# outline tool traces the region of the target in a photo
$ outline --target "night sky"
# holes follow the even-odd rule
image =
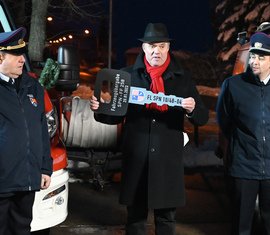
[[[205,52],[212,48],[213,40],[213,35],[211,27],[209,1],[213,2],[219,0],[112,0],[113,4],[112,23],[112,44],[114,56],[112,62],[112,68],[118,69],[126,65],[125,56],[125,51],[134,47],[141,47],[141,42],[137,40],[143,36],[146,25],[150,22],[154,23],[161,22],[166,24],[170,37],[174,39],[171,44],[171,50],[184,50],[194,52]],[[108,22],[101,23],[96,17],[96,23],[88,19],[78,19],[57,14],[58,9],[53,9],[56,17],[52,27],[48,29],[51,36],[57,32],[72,28],[81,32],[85,28],[92,29],[94,34],[100,38],[105,36],[106,40],[101,40],[107,44],[108,34]],[[85,51],[89,58],[85,58],[90,61],[95,58],[93,49],[97,42],[94,36],[93,40],[87,41],[87,46],[80,42],[80,47],[86,48],[91,48],[91,50]],[[103,0],[103,14],[108,21],[109,11],[109,4],[110,0]],[[81,4],[89,0],[80,0]],[[101,32],[105,27],[106,34]],[[99,29],[102,24],[103,29]]]
[[[210,16],[208,0],[146,0],[113,0],[113,47],[117,52],[116,61],[113,65],[116,69],[125,66],[124,52],[128,49],[134,47],[140,47],[141,43],[137,40],[143,36],[146,25],[150,22],[154,23],[161,22],[166,24],[171,38],[175,39],[171,44],[171,49],[176,50],[185,50],[195,52],[204,52],[211,48],[213,40],[211,28]]]

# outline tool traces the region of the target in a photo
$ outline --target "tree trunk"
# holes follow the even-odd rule
[[[45,46],[46,32],[46,17],[47,13],[48,3],[49,0],[32,0],[32,8],[31,23],[29,37],[29,43],[28,47],[30,60],[33,61],[43,61],[43,51]]]

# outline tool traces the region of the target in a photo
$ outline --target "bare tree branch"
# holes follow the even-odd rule
[[[100,0],[95,0],[87,1],[87,4],[82,4],[80,5],[73,0],[64,0],[62,3],[62,4],[53,5],[52,3],[49,4],[49,8],[62,10],[62,12],[64,12],[68,11],[71,15],[74,14],[82,18],[97,18],[101,17],[104,12],[103,8],[102,7],[103,2]]]

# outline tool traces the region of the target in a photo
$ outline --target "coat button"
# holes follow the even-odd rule
[[[152,119],[152,120],[153,125],[156,121],[155,119]]]
[[[155,152],[155,148],[151,148],[150,150],[152,153]]]

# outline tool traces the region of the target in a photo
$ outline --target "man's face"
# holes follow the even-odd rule
[[[158,43],[143,43],[142,47],[146,57],[146,59],[151,66],[160,66],[164,64],[167,58],[170,45],[169,42],[160,42]]]
[[[16,78],[20,75],[22,74],[23,66],[25,62],[25,59],[23,55],[18,55],[6,53],[1,53],[0,56],[0,72],[7,76],[11,78]]]
[[[270,55],[262,55],[258,54],[250,53],[249,64],[254,74],[258,76],[259,77],[261,81],[265,79],[270,73]]]

